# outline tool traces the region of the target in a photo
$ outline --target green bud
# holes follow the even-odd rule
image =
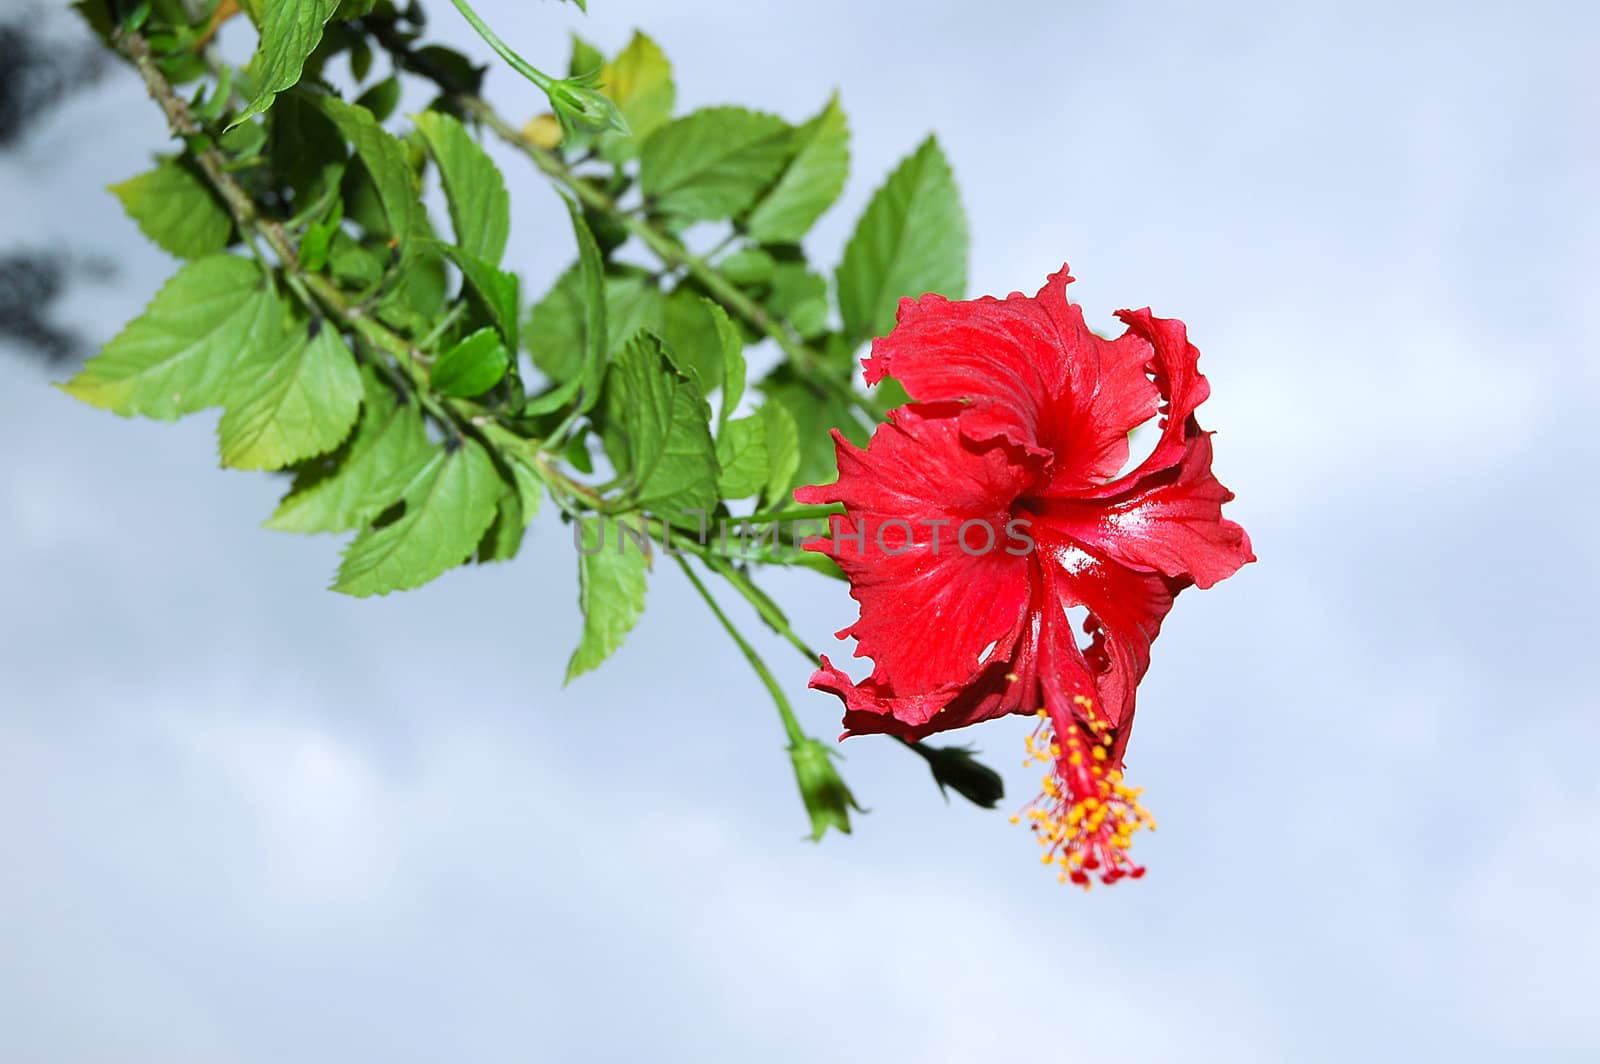
[[[574,132],[597,133],[614,130],[626,136],[629,132],[627,124],[616,104],[596,87],[597,77],[591,74],[566,78],[552,82],[547,91],[552,107],[563,128]]]
[[[960,746],[936,747],[917,742],[913,747],[927,760],[936,782],[948,801],[948,787],[984,809],[994,809],[1004,797],[1004,783],[998,773],[974,758],[975,748]]]
[[[789,749],[799,787],[812,823],[812,839],[819,842],[828,828],[832,827],[846,834],[850,834],[849,809],[865,812],[836,771],[830,758],[839,756],[816,739],[806,738]]]

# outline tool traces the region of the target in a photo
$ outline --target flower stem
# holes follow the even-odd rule
[[[806,737],[780,684],[759,654],[737,629],[686,560],[680,555],[677,560],[683,572],[727,633],[739,648],[771,696],[777,708],[787,736],[793,747],[805,742]]]
[[[454,5],[490,47],[516,71],[549,95],[555,83],[553,79],[534,67],[507,45],[475,11],[466,0],[452,0]]]

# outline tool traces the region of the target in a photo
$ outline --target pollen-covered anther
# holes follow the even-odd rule
[[[1043,778],[1041,793],[1013,822],[1025,818],[1043,850],[1041,862],[1057,866],[1059,882],[1071,882],[1088,889],[1096,875],[1105,884],[1142,876],[1146,870],[1128,857],[1134,832],[1155,827],[1154,819],[1139,801],[1141,789],[1126,786],[1120,769],[1109,767],[1110,731],[1091,714],[1087,725],[1074,724],[1063,737],[1056,734],[1046,713],[1040,710],[1040,724],[1026,742],[1029,763],[1050,762],[1053,770]]]

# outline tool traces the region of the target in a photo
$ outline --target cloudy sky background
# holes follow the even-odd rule
[[[1115,1054],[1123,1061],[1594,1060],[1600,1045],[1593,1005],[1600,847],[1594,541],[1600,208],[1598,12],[1575,4],[1002,4],[594,0],[587,20],[567,5],[484,0],[482,13],[539,63],[561,66],[572,26],[612,51],[642,24],[675,60],[681,107],[739,101],[803,119],[839,86],[855,133],[852,183],[808,245],[830,265],[876,183],[931,128],[947,146],[971,217],[973,293],[1032,289],[1066,259],[1092,325],[1131,305],[1186,319],[1214,389],[1202,415],[1261,561],[1210,592],[1184,595],[1157,644],[1129,764],[1162,825],[1140,848],[1149,876],[1086,896],[1057,886],[1004,815],[942,802],[918,760],[869,738],[845,746],[847,778],[870,809],[853,836],[809,844],[771,705],[675,571],[658,572],[646,618],[614,662],[564,691],[558,685],[577,619],[573,560],[562,526],[541,520],[515,564],[454,573],[422,591],[361,603],[323,592],[339,545],[260,530],[282,483],[216,468],[210,417],[172,426],[124,421],[70,402],[34,360],[0,356],[0,1058],[10,1061],[966,1061]],[[141,169],[166,138],[135,79],[120,68],[0,159],[0,244],[60,245],[118,262],[118,282],[75,287],[59,317],[105,340],[172,270],[100,189]],[[517,205],[513,263],[540,292],[570,256],[558,200],[523,163],[503,157]],[[815,644],[854,615],[840,588],[800,573],[769,580]],[[838,704],[804,689],[807,668],[783,645],[761,638],[813,733],[833,734]],[[1037,781],[1019,766],[1022,730],[1002,722],[972,735],[1023,802]],[[488,90],[509,114],[533,114],[535,94],[497,70]],[[485,55],[444,3],[434,3],[436,35]]]

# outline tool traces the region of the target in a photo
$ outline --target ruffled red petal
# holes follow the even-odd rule
[[[1189,577],[1204,590],[1255,560],[1247,532],[1238,524],[1221,517],[1221,506],[1235,496],[1213,476],[1211,436],[1194,425],[1180,463],[1142,478],[1121,495],[1103,500],[1063,499],[1037,503],[1037,519],[1094,552],[1136,570],[1152,570],[1170,577]]]
[[[1014,500],[1037,477],[1037,465],[1000,443],[975,443],[961,435],[956,404],[904,406],[876,430],[865,452],[835,433],[840,478],[833,484],[799,489],[794,496],[803,503],[843,503],[848,514],[830,518],[831,538],[813,538],[805,546],[832,557],[850,578],[853,596],[861,606],[859,621],[839,634],[857,639],[856,655],[873,658],[875,684],[897,692],[928,692],[969,682],[989,660],[1008,658],[1030,600],[1029,561],[1024,550],[1007,550],[1007,529]],[[905,708],[899,720],[920,726],[932,710]]]

